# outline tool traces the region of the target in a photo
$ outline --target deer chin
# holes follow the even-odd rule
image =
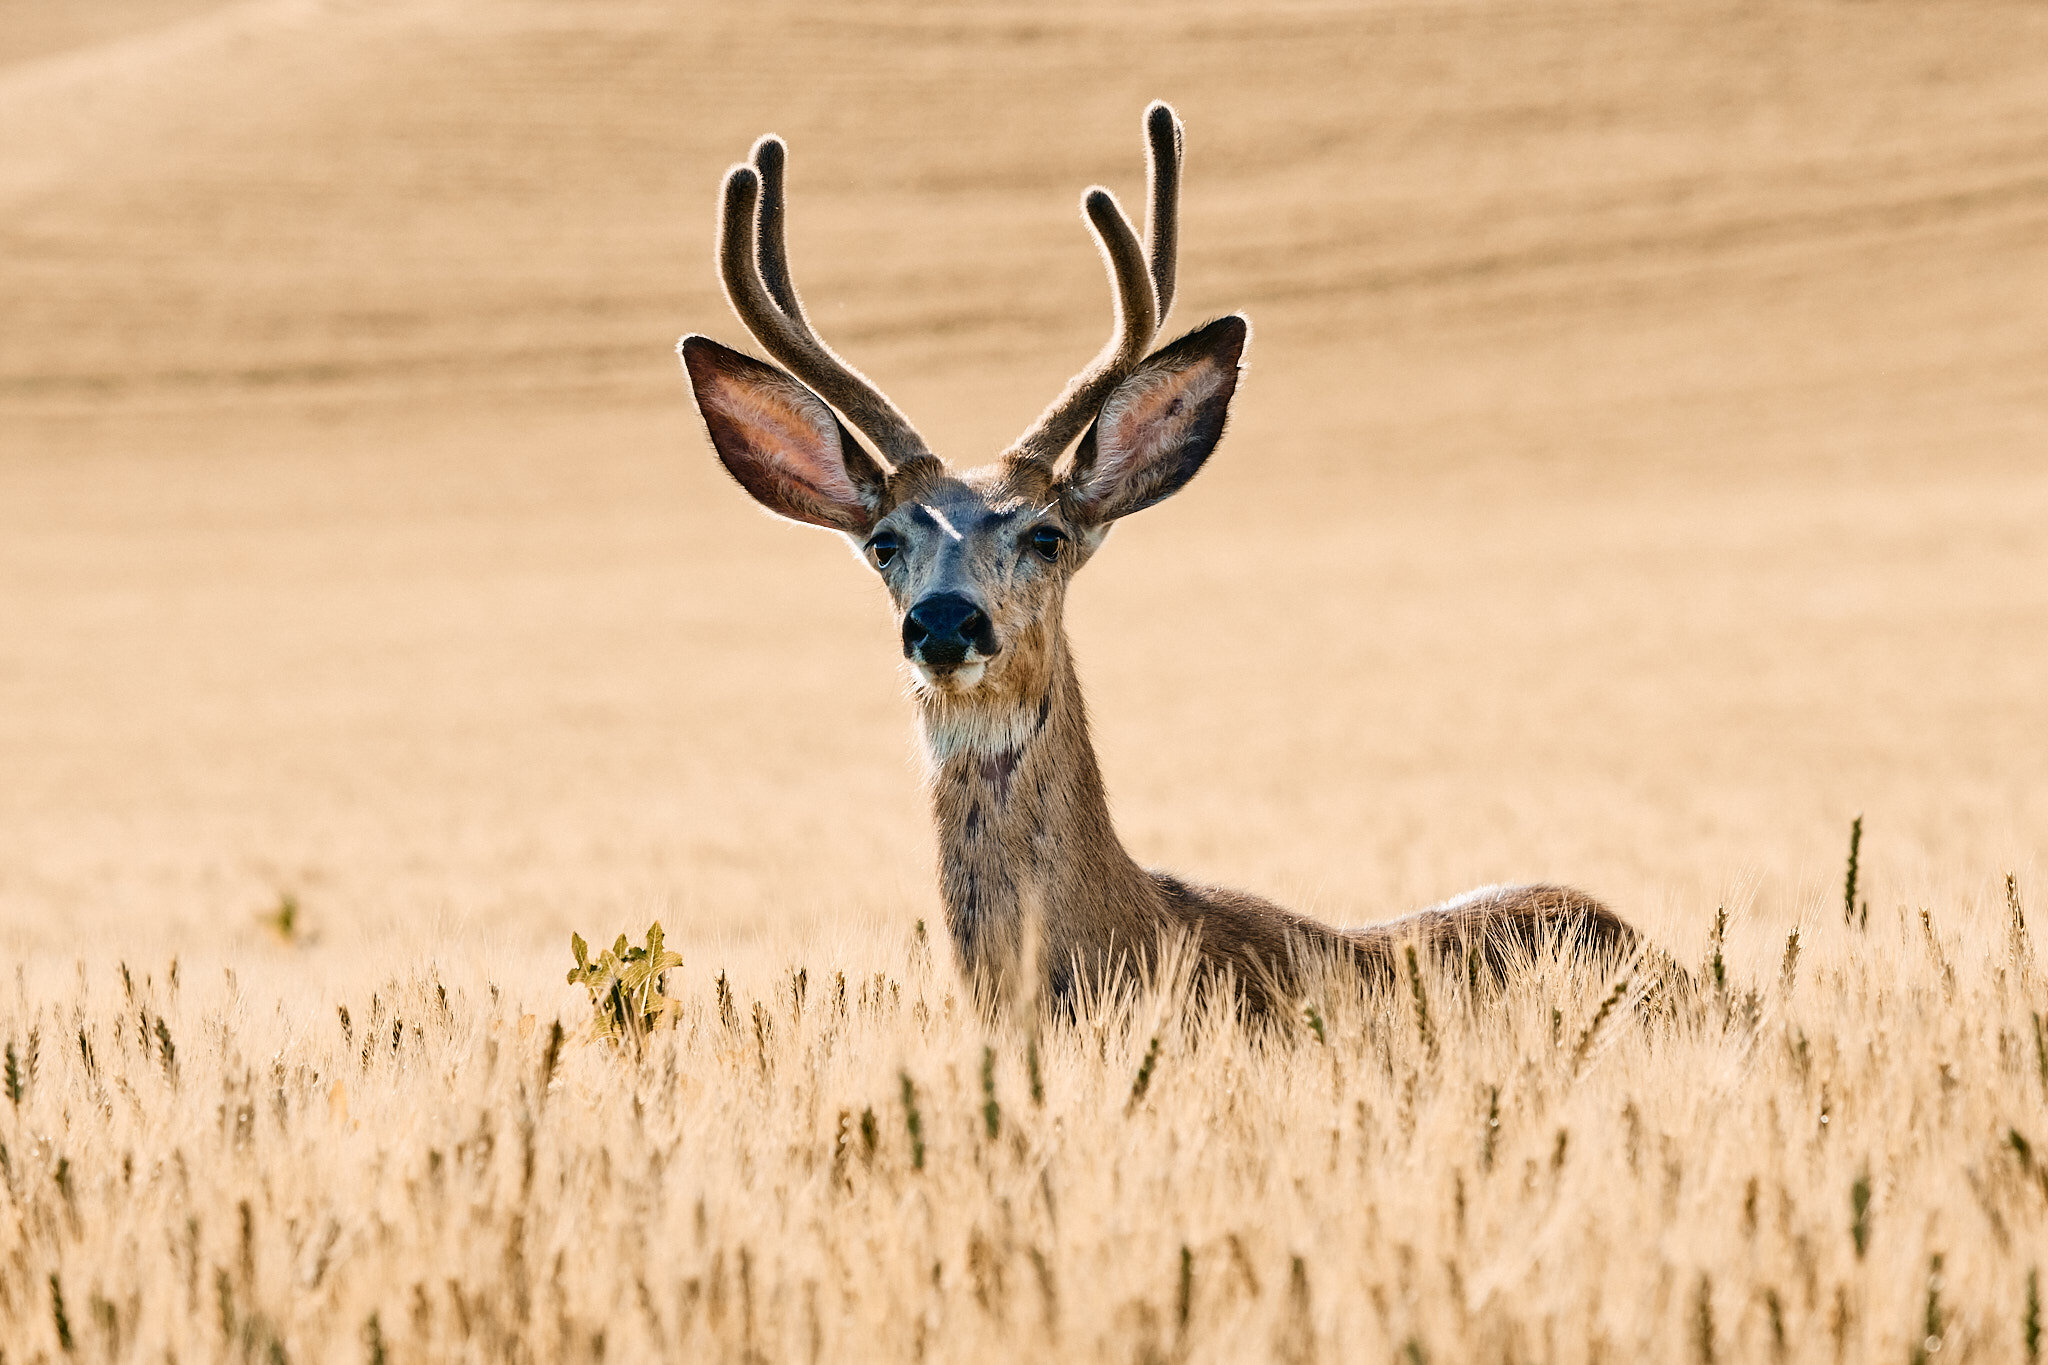
[[[986,661],[969,661],[944,669],[936,669],[920,661],[913,661],[912,666],[920,684],[928,690],[957,695],[971,692],[981,683],[987,668]]]

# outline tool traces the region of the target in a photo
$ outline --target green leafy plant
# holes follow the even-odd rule
[[[1870,1207],[1872,1188],[1869,1174],[1866,1167],[1858,1175],[1853,1183],[1851,1193],[1851,1234],[1856,1256],[1860,1261],[1865,1255],[1870,1241]]]
[[[923,1171],[925,1163],[925,1146],[921,1113],[918,1108],[914,1083],[907,1070],[900,1073],[902,1098],[906,1116],[906,1129],[911,1145],[913,1170]]]
[[[297,941],[302,927],[301,909],[295,896],[289,892],[282,892],[274,909],[261,916],[262,922],[287,944]]]
[[[2022,1339],[2027,1361],[2031,1365],[2039,1359],[2041,1332],[2041,1312],[2038,1267],[2029,1269],[2027,1274],[2024,1307],[2022,1318]]]
[[[1327,1045],[1326,1029],[1322,1015],[1313,1001],[1304,1003],[1303,1010],[1306,1021],[1313,1033],[1318,1044]]]
[[[995,1053],[992,1047],[984,1046],[981,1075],[984,1098],[983,1114],[986,1139],[992,1142],[1000,1135],[1001,1111],[995,1093]]]
[[[1423,1047],[1432,1059],[1436,1056],[1437,1044],[1430,1016],[1427,996],[1422,977],[1415,945],[1411,942],[1406,947],[1405,953],[1410,987],[1415,1009],[1418,1035]]]
[[[1704,970],[1705,977],[1712,983],[1717,996],[1725,996],[1727,989],[1727,973],[1724,954],[1725,934],[1729,919],[1725,906],[1718,908],[1709,939],[1710,951]]]
[[[1151,1083],[1160,1054],[1161,1034],[1153,1033],[1147,1051],[1134,1080],[1126,1107],[1126,1115],[1134,1111],[1143,1101]]]
[[[1867,929],[1868,915],[1868,902],[1863,903],[1859,922],[1857,913],[1860,845],[1862,837],[1862,817],[1859,813],[1852,822],[1844,891],[1844,924]]]
[[[666,971],[683,963],[680,955],[664,947],[662,926],[657,921],[648,928],[645,946],[633,946],[622,932],[613,946],[592,959],[584,938],[572,933],[571,948],[576,964],[568,973],[567,982],[584,986],[590,995],[597,1034],[611,1039],[628,1038],[637,1043],[648,1033],[673,1022],[682,1003],[664,992]]]

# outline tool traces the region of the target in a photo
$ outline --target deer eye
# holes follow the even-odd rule
[[[899,553],[900,543],[897,537],[891,532],[884,531],[877,534],[866,544],[866,551],[877,569],[886,569]]]
[[[1028,534],[1028,543],[1033,552],[1047,562],[1056,562],[1068,537],[1062,532],[1052,526],[1039,526]]]

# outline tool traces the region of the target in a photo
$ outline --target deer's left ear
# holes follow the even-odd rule
[[[1178,491],[1196,474],[1218,443],[1239,375],[1250,324],[1242,315],[1230,315],[1207,324],[1152,354],[1112,392],[1079,447],[1065,482],[1082,517],[1101,525],[1146,508]]]

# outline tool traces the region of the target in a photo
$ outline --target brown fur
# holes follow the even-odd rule
[[[877,571],[893,600],[916,690],[939,842],[941,897],[963,967],[988,999],[1038,996],[1061,1002],[1155,961],[1164,943],[1192,942],[1199,976],[1232,980],[1258,1012],[1291,1002],[1310,971],[1335,958],[1384,983],[1410,946],[1498,974],[1553,942],[1562,951],[1618,958],[1636,951],[1636,933],[1590,896],[1554,885],[1495,888],[1386,924],[1341,931],[1245,893],[1196,885],[1137,865],[1113,828],[1063,621],[1066,587],[1119,519],[1174,494],[1199,471],[1220,439],[1250,330],[1242,317],[1223,317],[1145,356],[1172,293],[1180,125],[1162,105],[1146,114],[1153,175],[1150,259],[1106,191],[1091,191],[1084,204],[1118,287],[1118,329],[1111,344],[1000,462],[957,474],[928,452],[899,413],[815,337],[788,281],[781,240],[782,146],[770,139],[729,176],[719,259],[736,310],[764,345],[830,400],[809,402],[796,379],[700,336],[680,347],[713,445],[730,472],[758,500],[781,515],[845,532]],[[839,423],[832,408],[850,417],[895,463],[885,472]],[[917,615],[945,603],[948,625]],[[1056,463],[1076,434],[1080,443],[1063,470]],[[933,630],[958,632],[934,652]]]
[[[1037,991],[1060,1003],[1086,985],[1105,985],[1110,972],[1149,965],[1162,943],[1191,937],[1204,974],[1229,973],[1257,1012],[1293,998],[1304,975],[1329,959],[1350,960],[1377,982],[1393,981],[1402,947],[1414,941],[1439,961],[1458,964],[1475,951],[1493,976],[1554,942],[1560,951],[1618,960],[1635,951],[1636,933],[1597,900],[1567,887],[1507,886],[1482,897],[1361,929],[1339,930],[1245,892],[1195,884],[1139,866],[1126,852],[1113,827],[1065,632],[1057,617],[1063,598],[1042,615],[1009,676],[1024,684],[971,701],[920,691],[920,719],[933,760],[928,778],[940,850],[940,888],[949,926],[967,974],[995,998]],[[950,741],[959,733],[989,738],[959,746]]]

